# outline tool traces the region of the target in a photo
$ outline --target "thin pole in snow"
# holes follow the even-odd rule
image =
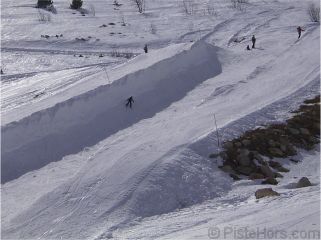
[[[104,71],[106,74],[108,82],[110,82],[110,81],[107,71],[105,67],[103,67]]]
[[[213,114],[214,116],[214,120],[216,129],[217,141],[218,147],[220,147],[220,143],[219,134],[217,126],[217,123],[215,114]]]

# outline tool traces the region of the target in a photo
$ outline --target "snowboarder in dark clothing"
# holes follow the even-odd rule
[[[2,69],[1,70],[0,74],[3,75],[4,73]]]
[[[255,48],[256,39],[254,34],[252,37],[252,48]]]
[[[147,43],[144,47],[144,52],[147,53],[148,53],[148,50]]]
[[[134,101],[132,96],[130,97],[125,101],[127,101],[126,106],[126,107],[130,106],[128,107],[132,108],[132,104]]]
[[[249,45],[248,44],[246,49],[248,50],[251,50]]]
[[[304,31],[299,25],[297,28],[298,35],[298,39],[300,39],[302,31]]]

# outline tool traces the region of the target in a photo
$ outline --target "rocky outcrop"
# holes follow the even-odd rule
[[[320,96],[316,97],[305,101],[298,110],[294,112],[295,115],[281,124],[274,124],[269,126],[248,131],[238,138],[228,141],[223,144],[223,151],[219,154],[213,155],[210,157],[220,156],[223,160],[223,167],[220,168],[229,173],[245,175],[253,180],[267,178],[261,183],[268,184],[278,184],[276,178],[282,178],[283,176],[280,172],[285,173],[290,171],[286,168],[276,159],[290,157],[296,155],[298,147],[309,150],[319,143],[320,131]],[[299,161],[291,159],[291,161],[296,163]]]

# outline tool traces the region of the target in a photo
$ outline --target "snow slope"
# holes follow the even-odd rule
[[[253,218],[252,223],[265,213],[250,197],[257,186],[246,188],[234,184],[224,173],[217,169],[217,164],[208,158],[209,154],[216,151],[213,117],[215,113],[223,140],[240,134],[245,130],[268,122],[284,120],[290,110],[298,106],[302,100],[319,93],[320,66],[319,51],[320,32],[319,25],[309,23],[305,11],[306,4],[298,1],[274,1],[268,2],[252,1],[245,12],[231,10],[223,4],[216,23],[206,23],[201,31],[176,32],[174,26],[169,34],[157,41],[150,38],[155,47],[162,47],[170,39],[174,42],[182,42],[139,56],[120,66],[108,69],[108,83],[104,71],[96,72],[97,66],[56,71],[48,76],[41,73],[19,80],[20,87],[6,85],[2,93],[5,104],[2,110],[2,208],[2,237],[7,238],[154,238],[164,236],[170,238],[204,238],[203,228],[216,223],[210,220],[218,214],[224,216],[223,223],[250,213]],[[201,203],[209,199],[212,205],[224,205],[221,211],[210,211],[208,205],[199,205],[209,215],[201,214],[193,221],[184,223],[184,216],[196,216],[194,207],[167,216],[156,216]],[[5,21],[5,30],[4,44],[10,49],[13,37],[22,38],[22,48],[30,47],[32,34],[26,36],[18,23],[20,35],[14,37],[10,29],[15,26]],[[186,19],[174,6],[166,16],[163,7],[170,2],[165,1],[164,5],[155,2],[155,14],[186,24]],[[47,92],[53,92],[36,100],[31,94],[26,102],[19,100],[38,85],[47,87]],[[319,192],[318,185],[311,190],[302,191],[302,196],[312,195],[311,200],[303,202],[315,207]],[[280,211],[286,212],[289,204],[294,207],[300,197],[295,195],[292,199],[282,198],[278,201],[283,206]],[[258,49],[248,52],[244,50],[252,34],[256,34]],[[296,42],[295,27],[304,23],[306,30],[301,40]],[[306,217],[306,222],[318,224],[316,216],[320,210],[316,209],[310,217],[301,212],[298,216]],[[132,94],[135,98],[134,109],[125,109],[124,100]],[[119,42],[120,46],[137,46],[141,43],[137,39],[128,40]],[[231,211],[224,201],[235,203],[237,211]],[[245,41],[237,45],[232,39],[245,36]],[[71,80],[71,84],[56,80],[60,76]],[[196,23],[207,22],[198,15],[194,17]],[[139,229],[141,223],[141,228],[152,226],[152,233]],[[158,222],[162,222],[160,233],[154,230]],[[202,39],[193,44],[188,42],[196,36]],[[195,234],[190,231],[180,232],[194,225]],[[171,231],[165,230],[170,223],[176,224]],[[320,169],[315,159],[314,165],[307,169]],[[59,45],[60,48],[70,48],[69,43]],[[49,43],[44,43],[43,48],[52,47]],[[138,220],[156,215],[154,219]],[[8,5],[8,11],[13,11],[13,7]],[[314,175],[314,180],[319,174],[318,170]],[[262,206],[275,207],[266,203]],[[284,189],[284,195],[291,195]]]
[[[184,97],[186,93],[205,80],[215,76],[221,72],[220,64],[217,59],[216,48],[200,41],[190,49],[177,54],[169,59],[166,53],[172,54],[173,48],[162,50],[163,60],[141,71],[135,69],[132,74],[127,75],[108,85],[99,87],[89,92],[67,100],[23,119],[5,126],[2,130],[4,140],[2,144],[2,166],[4,170],[2,174],[2,183],[14,179],[31,170],[37,169],[53,161],[57,161],[66,155],[79,152],[85,147],[92,146],[105,138],[121,129],[125,128],[142,119],[151,117],[174,102]],[[131,95],[135,96],[135,111],[129,112],[124,106],[126,97]],[[146,61],[146,57],[134,59],[137,65],[145,65],[140,60]],[[151,56],[155,55],[160,53],[156,51]]]
[[[301,158],[302,162],[297,165],[289,164],[291,168],[291,172],[286,174],[281,185],[272,188],[282,195],[276,198],[268,198],[256,200],[253,193],[261,186],[249,180],[243,180],[233,184],[233,190],[223,197],[171,213],[144,219],[137,219],[133,226],[127,226],[116,230],[112,235],[114,239],[225,239],[270,239],[318,239],[320,236],[320,178],[320,156],[319,151],[308,153],[302,153]],[[304,175],[309,177],[315,186],[301,189],[295,189],[291,187],[293,183],[297,182],[299,177]]]

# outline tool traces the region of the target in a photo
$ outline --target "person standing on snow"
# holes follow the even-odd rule
[[[256,39],[254,34],[252,37],[252,48],[255,48]]]
[[[134,101],[132,96],[130,97],[125,101],[127,101],[126,106],[126,107],[130,106],[128,107],[132,108],[132,104]]]
[[[297,29],[298,35],[298,39],[300,39],[302,31],[303,31],[305,30],[300,27],[302,26],[298,26]]]
[[[146,43],[144,47],[144,52],[147,53],[148,53],[148,48]]]

